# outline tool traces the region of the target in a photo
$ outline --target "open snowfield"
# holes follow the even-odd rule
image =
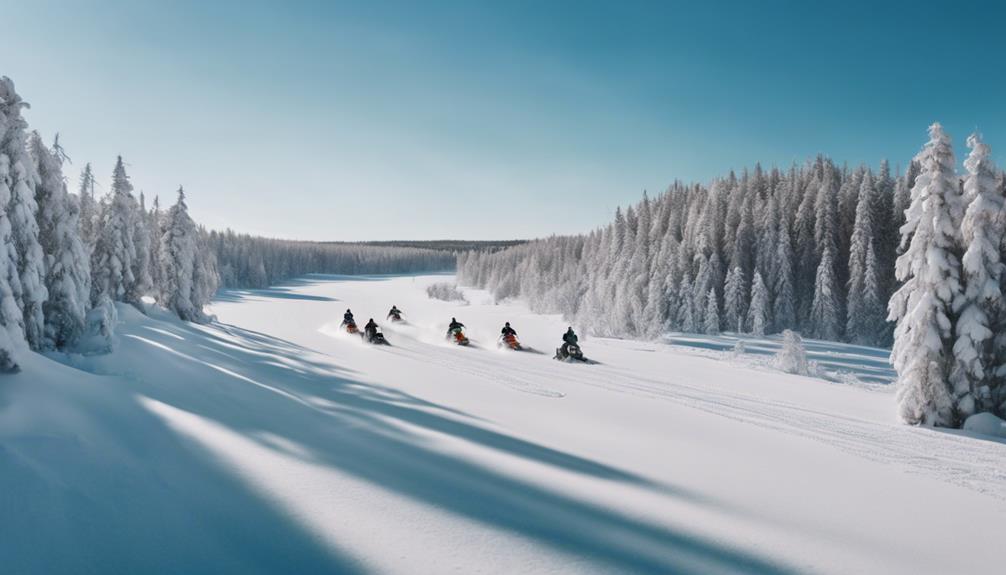
[[[807,348],[833,381],[781,374],[756,359],[774,340],[749,343],[750,357],[731,358],[729,337],[653,343],[583,338],[583,350],[597,365],[567,364],[550,360],[566,326],[559,317],[534,315],[518,303],[494,306],[485,292],[465,290],[471,306],[428,299],[425,286],[451,277],[309,277],[272,290],[223,292],[211,308],[219,323],[201,327],[122,307],[118,349],[111,355],[92,358],[32,357],[21,374],[0,380],[0,555],[4,573],[805,573],[999,573],[1006,536],[1006,441],[899,425],[882,350]],[[373,315],[393,346],[373,347],[337,329],[347,306],[362,324]],[[522,343],[542,353],[500,351],[495,338],[506,319],[518,330]],[[467,325],[472,348],[449,346],[442,335],[452,314]],[[382,320],[392,303],[404,310],[408,325],[392,326]],[[837,364],[849,365],[857,380],[835,376]]]

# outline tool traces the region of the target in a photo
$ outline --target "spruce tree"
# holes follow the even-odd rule
[[[948,383],[954,366],[953,304],[962,294],[960,279],[960,265],[956,252],[961,241],[957,215],[960,211],[959,182],[954,170],[955,162],[950,139],[938,123],[929,127],[930,139],[916,158],[921,170],[911,191],[911,202],[906,212],[906,222],[901,229],[903,243],[908,240],[904,253],[898,257],[896,264],[897,279],[903,283],[889,303],[890,319],[896,321],[892,361],[897,372],[897,396],[900,417],[907,423],[937,426],[953,426],[957,424],[952,391]]]
[[[997,180],[997,171],[991,159],[989,148],[977,133],[967,139],[971,152],[964,164],[967,172],[963,187],[966,210],[962,223],[962,237],[965,250],[961,262],[964,291],[962,300],[958,302],[959,316],[955,326],[957,338],[953,350],[960,368],[953,373],[953,390],[958,416],[961,420],[978,411],[993,411],[992,394],[996,357],[992,346],[993,328],[1001,327],[1003,265],[1000,259],[1000,250],[1004,235],[1003,199]]]

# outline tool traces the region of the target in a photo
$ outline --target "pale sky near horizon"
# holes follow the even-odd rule
[[[1006,98],[1001,31],[1006,11],[994,2],[570,2],[469,2],[79,1],[36,0],[4,6],[0,74],[10,76],[31,108],[25,116],[49,141],[56,130],[74,163],[66,169],[73,188],[83,163],[90,161],[105,185],[117,154],[123,155],[136,189],[172,202],[177,185],[184,183],[193,217],[212,228],[309,240],[509,239],[588,231],[609,221],[615,208],[662,191],[674,180],[701,181],[758,163],[783,167],[823,152],[840,162],[903,165],[925,142],[927,125],[940,120],[953,136],[959,160],[969,131],[981,130],[1000,164],[1006,162]]]

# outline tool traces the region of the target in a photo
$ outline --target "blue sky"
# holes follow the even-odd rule
[[[106,2],[33,0],[4,7],[0,73],[14,78],[21,95],[33,105],[28,120],[48,138],[57,130],[75,165],[68,167],[72,181],[87,160],[107,182],[116,154],[123,154],[137,189],[172,200],[178,184],[185,184],[194,217],[209,226],[280,237],[335,240],[529,237],[585,231],[609,221],[616,206],[636,201],[645,189],[656,194],[674,180],[700,181],[759,162],[784,167],[823,151],[840,162],[904,164],[924,144],[927,124],[940,120],[954,137],[961,158],[966,134],[978,128],[990,143],[1000,164],[1006,161],[1006,82],[1002,33],[1006,10],[991,2],[493,2],[270,2],[126,1]]]

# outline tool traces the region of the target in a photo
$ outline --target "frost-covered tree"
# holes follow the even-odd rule
[[[127,290],[126,301],[142,308],[139,304],[144,296],[150,293],[152,288],[151,259],[152,231],[149,226],[149,221],[145,206],[144,196],[141,192],[138,204],[131,196],[131,210],[129,214],[129,222],[132,228],[132,232],[135,254],[132,264],[132,276],[134,280]]]
[[[79,213],[77,203],[67,191],[62,166],[65,156],[57,140],[50,151],[36,131],[30,138],[30,150],[39,179],[36,188],[36,198],[38,209],[39,240],[45,255],[45,281],[48,297],[43,305],[44,319],[44,348],[62,348],[77,342],[84,332],[86,314],[89,307],[90,281],[89,256],[79,234]]]
[[[774,288],[773,317],[776,328],[791,328],[796,326],[796,314],[794,286],[793,252],[791,246],[789,233],[785,226],[785,222],[780,222],[776,252],[776,262],[777,270]]]
[[[16,93],[12,80],[4,76],[0,81],[0,116],[4,130],[0,145],[0,156],[6,158],[5,167],[0,175],[10,194],[10,199],[6,209],[11,228],[11,239],[16,257],[16,267],[20,284],[11,284],[15,298],[22,312],[25,338],[33,349],[38,349],[43,345],[44,323],[43,304],[48,299],[44,281],[45,273],[44,255],[39,240],[35,194],[37,175],[27,149],[27,123],[21,115],[21,110],[29,105]]]
[[[882,300],[880,279],[877,275],[876,251],[874,247],[877,240],[878,230],[875,220],[877,213],[877,190],[872,175],[868,171],[862,178],[856,205],[855,216],[851,237],[848,267],[849,273],[846,336],[851,342],[866,345],[877,345],[882,334],[879,330],[883,327],[883,309],[875,304]],[[872,261],[868,262],[868,252],[872,252]]]
[[[840,305],[837,292],[838,286],[834,272],[833,247],[825,247],[817,272],[810,320],[813,336],[821,339],[838,340],[840,332]]]
[[[94,194],[95,180],[91,165],[87,162],[81,174],[78,191],[78,196],[80,209],[79,222],[81,236],[89,255],[94,248],[96,240],[96,229],[98,222],[98,205]]]
[[[6,174],[9,170],[9,158],[5,155],[0,153],[0,247],[0,321],[0,372],[13,372],[19,370],[19,356],[27,346],[24,338],[22,313],[18,305],[12,285],[19,285],[19,277],[17,271],[17,255],[14,249],[10,220],[6,212],[11,199],[11,192],[7,182]],[[0,116],[0,133],[3,133],[3,118]]]
[[[957,303],[956,341],[953,350],[960,368],[952,374],[953,392],[958,418],[962,420],[978,411],[993,411],[996,407],[992,402],[996,358],[993,346],[993,328],[1001,328],[1003,264],[1000,258],[1004,232],[1003,196],[997,178],[997,171],[991,159],[989,147],[983,142],[978,134],[972,134],[967,141],[971,151],[964,164],[967,172],[963,185],[964,201],[967,206],[962,222],[962,239],[965,250],[961,262],[964,291],[962,299]]]
[[[177,314],[182,320],[203,322],[207,319],[202,309],[216,288],[216,273],[213,260],[207,259],[212,255],[204,247],[196,225],[189,215],[183,189],[179,188],[177,201],[168,211],[164,219],[164,227],[160,249],[161,259],[160,263],[162,283],[158,299],[163,305]]]
[[[769,293],[760,273],[756,272],[752,283],[751,292],[751,301],[748,313],[748,325],[752,334],[758,336],[763,336],[769,323],[769,312],[770,308]]]
[[[902,285],[889,302],[890,319],[897,322],[891,359],[897,371],[897,395],[900,416],[906,423],[939,426],[953,426],[957,423],[952,391],[948,383],[955,364],[953,353],[953,305],[962,294],[960,279],[960,264],[956,254],[960,241],[959,217],[961,200],[951,141],[938,122],[929,128],[930,140],[916,158],[921,170],[911,191],[911,203],[906,212],[906,222],[901,229],[902,239],[909,242],[896,263],[896,275]]]
[[[724,306],[725,324],[727,330],[739,333],[743,332],[744,320],[747,308],[747,288],[743,270],[738,265],[728,272],[724,288]]]
[[[704,321],[704,330],[707,335],[715,335],[720,333],[720,320],[718,302],[715,291],[712,287],[706,298],[706,307]]]
[[[97,304],[104,295],[114,301],[130,301],[128,298],[136,295],[134,288],[136,279],[133,273],[135,267],[136,249],[134,242],[135,224],[135,201],[131,193],[133,189],[120,156],[117,160],[113,173],[112,187],[107,197],[103,198],[100,206],[95,246],[91,259],[92,281],[91,303]]]

